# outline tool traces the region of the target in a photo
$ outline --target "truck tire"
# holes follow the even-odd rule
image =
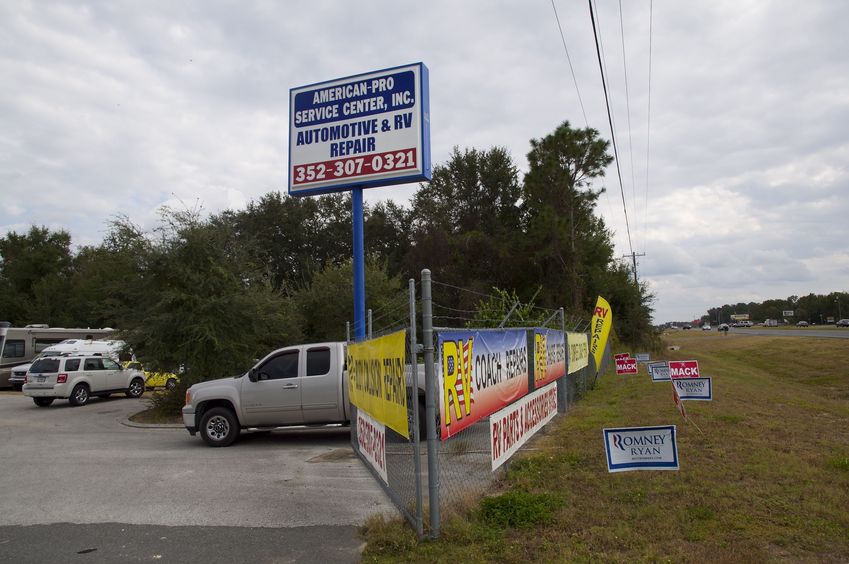
[[[201,419],[199,430],[202,438],[207,445],[214,447],[224,447],[229,446],[235,442],[239,435],[240,430],[239,423],[233,411],[228,408],[222,407],[216,407],[205,411]]]

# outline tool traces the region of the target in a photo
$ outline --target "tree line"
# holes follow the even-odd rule
[[[702,321],[717,323],[730,323],[732,314],[748,314],[751,321],[761,322],[767,319],[795,321],[806,321],[810,323],[823,324],[830,318],[836,320],[849,317],[849,292],[832,292],[828,294],[817,294],[811,293],[805,296],[790,296],[784,299],[771,299],[760,302],[738,303],[709,308],[707,316],[702,316]],[[783,315],[784,311],[793,311],[793,317]]]
[[[10,232],[0,240],[0,318],[13,324],[46,323],[55,326],[117,327],[141,360],[153,368],[185,367],[184,383],[243,372],[253,359],[286,344],[344,339],[346,322],[353,318],[351,247],[351,201],[349,193],[299,198],[271,191],[242,209],[208,215],[199,210],[162,210],[161,225],[146,232],[123,215],[112,219],[102,243],[73,250],[69,232],[33,226],[25,233]],[[565,307],[568,314],[589,317],[596,295],[605,295],[614,310],[616,331],[623,341],[648,346],[657,338],[650,324],[653,298],[644,284],[634,284],[628,266],[616,259],[610,230],[595,210],[601,190],[590,187],[612,160],[607,143],[594,128],[574,129],[566,121],[546,137],[530,140],[529,169],[523,179],[506,148],[454,149],[446,163],[434,167],[432,182],[420,185],[408,209],[388,200],[366,207],[364,221],[366,253],[366,307],[378,310],[392,307],[405,292],[407,278],[419,279],[422,268],[430,268],[436,281],[472,292],[435,292],[433,299],[445,307],[466,311],[487,306],[478,294],[508,295],[545,308]]]

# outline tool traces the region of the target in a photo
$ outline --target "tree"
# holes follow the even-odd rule
[[[0,310],[5,320],[17,325],[32,323],[64,324],[69,321],[65,307],[72,260],[70,248],[71,236],[65,230],[52,231],[45,227],[32,226],[26,234],[20,235],[15,232],[10,232],[0,240]]]
[[[531,261],[525,272],[545,284],[547,290],[541,297],[544,304],[550,306],[566,302],[575,310],[586,309],[594,296],[588,291],[592,284],[591,277],[603,273],[612,262],[613,246],[603,220],[594,215],[594,209],[601,190],[593,190],[588,187],[592,180],[604,176],[605,167],[611,163],[613,158],[607,151],[609,144],[600,138],[597,130],[591,128],[573,129],[567,120],[546,138],[531,140],[531,150],[528,154],[529,171],[524,180],[523,205],[526,216],[527,234],[525,250]]]

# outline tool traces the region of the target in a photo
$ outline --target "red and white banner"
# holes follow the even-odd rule
[[[493,471],[509,459],[519,448],[556,415],[557,411],[557,383],[554,382],[527,395],[505,408],[491,415],[490,419],[491,465]]]
[[[698,361],[694,360],[687,360],[685,361],[669,361],[669,374],[671,379],[680,378],[696,378],[700,376]]]
[[[615,359],[616,371],[616,375],[632,375],[638,373],[637,360],[630,357],[629,353],[622,353],[622,355],[616,355]]]
[[[388,479],[386,467],[385,438],[385,426],[374,419],[361,409],[357,409],[357,438],[359,451],[374,470],[378,473],[385,483],[388,483]]]

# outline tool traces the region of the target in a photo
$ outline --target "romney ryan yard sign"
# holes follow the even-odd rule
[[[423,63],[417,63],[290,89],[289,146],[289,194],[296,195],[328,193],[358,187],[363,188],[429,180],[431,175],[429,102],[428,97],[428,69]]]

